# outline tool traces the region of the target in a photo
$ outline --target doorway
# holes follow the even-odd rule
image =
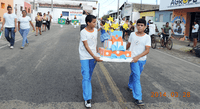
[[[192,30],[192,25],[194,25],[194,21],[197,21],[199,26],[200,24],[200,13],[198,12],[191,12],[190,15],[191,15],[190,26],[190,32],[189,37],[192,42],[193,40],[192,36],[191,38]],[[198,39],[196,40],[200,41],[200,32],[198,29]]]

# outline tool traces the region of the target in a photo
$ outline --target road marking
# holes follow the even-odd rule
[[[103,64],[104,63],[98,63],[98,64],[100,67],[107,81],[108,82],[111,89],[113,93],[116,97],[118,101],[121,108],[123,109],[127,109],[126,104],[125,106],[126,102],[126,101],[122,94],[118,88],[116,84],[113,80],[109,73]]]
[[[100,85],[105,98],[106,98],[107,103],[108,102],[111,102],[109,98],[107,93],[108,93],[105,86],[101,81],[101,77],[99,76],[99,72],[96,70],[94,71],[96,74]]]
[[[46,58],[46,54],[45,56],[40,60],[44,60]]]
[[[37,69],[37,68],[40,64],[42,61],[39,60],[39,62],[36,66],[35,69]]]
[[[195,66],[200,68],[200,66],[196,64],[192,63],[182,59],[171,55],[160,51],[158,50],[156,50],[156,51],[166,55],[174,58],[185,62]]]

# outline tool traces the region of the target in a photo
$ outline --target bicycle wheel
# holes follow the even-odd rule
[[[155,37],[152,37],[151,40],[151,46],[154,50],[155,49],[157,44],[156,45],[156,41]]]
[[[173,45],[173,41],[170,39],[169,39],[166,45],[167,49],[170,50],[172,49]]]

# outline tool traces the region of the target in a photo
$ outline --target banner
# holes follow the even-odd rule
[[[200,0],[161,0],[160,3],[160,10],[169,10],[178,9],[191,8],[200,7]]]

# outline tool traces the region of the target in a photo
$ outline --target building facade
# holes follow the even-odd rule
[[[128,3],[125,2],[120,8],[121,12],[121,17],[123,17],[121,18],[126,17],[126,19],[130,19],[132,21],[139,19],[141,16],[142,15],[138,12],[148,10],[154,10],[159,9],[159,5],[142,4],[134,3],[130,3],[126,2]],[[155,13],[151,13],[153,16],[154,14],[153,18],[154,16],[155,18]],[[143,16],[144,14],[148,14],[150,13],[144,13]],[[146,21],[148,19],[147,17]]]
[[[168,10],[173,11],[172,18],[171,23],[172,21],[172,25],[171,25],[176,35],[180,35],[185,36],[185,37],[183,37],[183,41],[184,40],[186,36],[189,37],[191,37],[192,29],[192,25],[194,25],[194,22],[195,20],[199,22],[200,25],[200,0],[186,0],[178,2],[178,3],[174,0],[170,0],[168,1],[161,1],[160,4],[160,10]],[[198,41],[200,38],[200,33],[199,31],[199,36]]]
[[[0,0],[0,4],[1,2],[0,7],[0,22],[4,21],[3,20],[3,17],[4,13],[8,12],[7,11],[7,6],[11,5],[9,6],[13,7],[13,0]],[[14,8],[13,11],[14,13]]]

